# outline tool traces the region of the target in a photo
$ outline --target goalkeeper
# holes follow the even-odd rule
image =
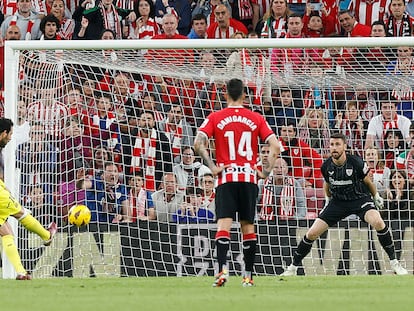
[[[2,150],[11,139],[13,131],[13,123],[10,119],[0,118],[0,234],[2,242],[3,250],[12,265],[17,273],[16,280],[30,280],[31,276],[25,269],[23,266],[15,243],[12,229],[7,220],[8,216],[13,216],[28,230],[38,235],[44,240],[43,245],[48,246],[51,244],[53,237],[57,231],[56,223],[52,222],[49,226],[47,230],[31,215],[29,211],[21,206],[12,196],[4,183],[4,167],[2,153],[1,155]]]
[[[357,156],[351,155],[346,153],[346,137],[342,134],[336,133],[331,135],[330,142],[330,157],[321,165],[321,171],[325,179],[324,188],[326,198],[326,202],[325,206],[318,217],[302,239],[294,253],[292,264],[280,275],[285,276],[296,275],[297,270],[301,263],[303,258],[311,251],[312,243],[330,227],[334,225],[342,219],[352,214],[358,215],[360,219],[368,223],[377,231],[377,235],[380,243],[389,257],[391,266],[394,272],[399,275],[404,275],[408,274],[407,270],[401,266],[399,262],[396,258],[394,245],[390,230],[381,217],[378,209],[384,208],[383,200],[378,193],[376,188],[368,175],[369,169],[362,159]]]

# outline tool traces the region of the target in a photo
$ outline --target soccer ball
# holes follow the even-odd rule
[[[68,218],[70,223],[79,227],[86,225],[90,222],[91,217],[91,213],[88,207],[84,205],[76,205],[72,207],[71,207],[68,213]]]

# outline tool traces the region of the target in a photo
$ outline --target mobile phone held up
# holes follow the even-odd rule
[[[315,11],[320,11],[322,7],[322,3],[310,3],[311,7],[312,10]]]

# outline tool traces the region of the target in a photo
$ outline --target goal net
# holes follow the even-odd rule
[[[162,40],[38,42],[6,42],[6,77],[4,115],[14,120],[14,138],[6,148],[6,183],[22,204],[45,226],[52,221],[58,222],[59,231],[52,247],[42,248],[40,239],[15,224],[15,231],[24,265],[36,278],[57,277],[162,276],[212,275],[216,272],[214,244],[215,231],[214,178],[191,148],[197,128],[210,113],[226,106],[225,83],[232,77],[242,78],[246,86],[245,106],[263,115],[285,147],[278,167],[267,180],[260,180],[256,222],[258,239],[255,273],[259,275],[278,275],[291,263],[293,250],[324,205],[323,182],[319,167],[329,155],[329,134],[342,131],[348,138],[349,151],[364,158],[370,168],[369,174],[386,202],[382,215],[392,230],[398,258],[408,270],[413,271],[412,199],[411,129],[401,128],[394,117],[371,129],[370,119],[396,109],[398,113],[412,121],[414,73],[413,45],[409,38],[314,38],[301,39]],[[352,215],[334,226],[315,243],[311,253],[305,259],[298,273],[307,275],[344,274],[391,274],[388,258],[379,245],[375,231]],[[231,234],[231,246],[227,257],[231,274],[239,274],[244,270],[239,227],[235,221]],[[92,212],[91,224],[78,228],[68,223],[68,208],[84,203]],[[3,255],[3,277],[13,277],[13,273]],[[258,164],[266,157],[266,146],[260,144]],[[209,148],[213,159],[217,151],[211,141]]]

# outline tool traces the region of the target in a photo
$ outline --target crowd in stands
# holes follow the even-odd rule
[[[414,74],[413,48],[404,46],[393,49],[381,48],[354,49],[348,48],[307,49],[303,48],[260,50],[241,49],[218,53],[209,49],[196,54],[191,51],[174,50],[157,54],[147,50],[143,58],[156,62],[167,57],[171,63],[178,66],[196,62],[201,69],[198,80],[172,78],[164,75],[140,75],[102,68],[86,67],[63,69],[66,81],[59,87],[60,78],[49,77],[56,85],[42,84],[39,75],[53,68],[42,64],[41,54],[21,69],[15,138],[17,143],[17,165],[21,172],[21,197],[29,208],[41,207],[34,195],[41,192],[42,200],[55,207],[56,214],[64,223],[67,210],[71,205],[84,203],[92,209],[92,222],[134,222],[142,220],[183,223],[214,223],[214,177],[206,166],[197,159],[192,146],[196,130],[209,114],[226,106],[225,81],[202,80],[218,68],[227,77],[242,77],[246,86],[246,106],[263,115],[279,138],[283,151],[272,174],[259,183],[258,220],[271,220],[278,217],[285,219],[314,219],[323,204],[322,177],[319,167],[329,155],[329,136],[338,130],[348,137],[349,151],[364,158],[371,177],[388,204],[384,214],[388,220],[413,219],[414,152],[413,93],[408,77]],[[292,38],[413,36],[414,4],[398,0],[303,1],[299,0],[197,0],[2,0],[0,36],[2,42],[8,40],[90,40],[206,39]],[[402,77],[393,89],[372,89],[367,85],[346,89],[335,86],[329,87],[320,83],[327,74],[341,77],[354,72],[372,73],[392,77]],[[309,78],[307,86],[296,86],[285,82],[305,72]],[[258,166],[267,160],[268,148],[262,145]],[[117,61],[116,51],[103,51],[103,56]],[[4,58],[2,58],[0,86],[4,90]]]

